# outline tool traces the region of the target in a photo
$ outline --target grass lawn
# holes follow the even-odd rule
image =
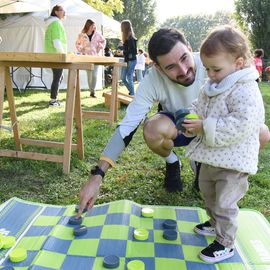
[[[0,203],[14,196],[24,199],[44,203],[64,205],[78,203],[79,190],[88,177],[89,169],[95,165],[101,153],[117,124],[110,126],[105,120],[85,120],[83,125],[85,152],[85,160],[79,160],[76,152],[72,153],[71,164],[71,171],[69,175],[62,175],[62,164],[32,160],[0,157]],[[119,158],[117,166],[106,174],[97,203],[109,202],[114,200],[127,199],[144,204],[191,206],[203,207],[203,202],[199,193],[192,188],[193,180],[193,174],[188,161],[184,156],[184,149],[176,148],[176,152],[181,158],[183,165],[182,176],[185,185],[183,193],[173,194],[168,193],[162,188],[165,164],[163,159],[153,154],[145,145],[142,134],[142,128],[139,128],[129,146]],[[49,140],[64,141],[64,107],[48,107],[49,92],[41,90],[29,90],[21,94],[15,91],[17,114],[20,125],[21,137]],[[249,177],[250,188],[247,194],[240,202],[240,207],[256,209],[264,214],[270,222],[269,200],[270,196],[270,180],[269,176],[270,168],[269,158],[270,154],[270,143],[261,151],[258,174]],[[102,91],[97,91],[98,99],[89,99],[89,92],[85,90],[82,94],[82,107],[94,110],[106,110],[103,104]],[[261,83],[260,87],[264,98],[266,111],[266,123],[270,126],[270,83]],[[12,134],[4,130],[0,130],[0,148],[15,149]],[[31,146],[24,146],[24,150],[33,150],[45,153],[62,153],[61,149],[48,149]],[[10,126],[10,121],[7,100],[4,105],[3,125]],[[120,119],[124,116],[126,107],[122,106],[119,112]],[[59,98],[64,104],[65,96],[65,91],[61,91]],[[157,109],[153,108],[152,113]]]

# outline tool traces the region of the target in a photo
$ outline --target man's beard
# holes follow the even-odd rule
[[[186,87],[192,85],[194,83],[195,79],[195,73],[193,69],[194,68],[190,68],[187,73],[188,74],[188,78],[187,78],[183,80],[183,76],[177,76],[176,80],[173,81],[181,85]]]

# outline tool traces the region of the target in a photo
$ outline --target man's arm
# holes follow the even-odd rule
[[[126,114],[124,118],[115,131],[112,137],[103,151],[98,165],[101,170],[106,173],[109,168],[114,166],[116,161],[125,148],[127,147],[137,129],[139,125],[145,118],[147,114],[150,110],[155,99],[152,94],[152,90],[153,86],[149,77],[142,81],[137,92],[133,101],[128,106]],[[92,208],[97,198],[102,181],[103,177],[100,175],[91,175],[88,180],[82,188],[80,194],[80,209],[77,215],[80,215],[86,206],[90,209]]]
[[[78,212],[78,216],[80,216],[85,208],[91,209],[93,206],[98,196],[103,177],[100,175],[92,175],[92,173],[89,177],[88,181],[85,183],[80,192],[80,207]],[[107,171],[111,166],[107,161],[106,161],[100,160],[98,164],[99,169],[104,172],[104,175]]]

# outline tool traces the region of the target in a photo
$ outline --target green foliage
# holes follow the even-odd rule
[[[98,10],[111,17],[113,16],[115,12],[122,13],[123,11],[123,4],[122,0],[83,0],[94,8]]]
[[[179,30],[184,33],[191,46],[194,51],[198,51],[201,43],[206,36],[209,31],[216,26],[226,24],[230,24],[232,21],[232,17],[230,13],[222,12],[218,12],[213,15],[189,15],[174,17],[166,20],[162,25],[162,27],[168,27],[175,28]]]
[[[83,124],[85,159],[79,161],[76,151],[72,152],[71,161],[71,170],[69,175],[62,175],[62,164],[24,159],[0,157],[0,204],[14,196],[33,201],[52,204],[65,205],[78,203],[79,191],[81,187],[87,179],[91,167],[95,165],[102,151],[115,129],[117,124],[109,125],[105,120],[84,120]],[[163,187],[164,170],[165,164],[164,160],[151,152],[144,143],[141,126],[139,128],[130,144],[120,157],[115,168],[107,171],[97,204],[123,199],[128,199],[142,204],[188,206],[204,207],[203,201],[199,193],[192,188],[194,175],[189,165],[189,160],[184,157],[184,148],[174,148],[183,163],[182,176],[184,183],[184,191],[180,193],[167,193]],[[64,141],[64,106],[48,108],[49,93],[45,91],[29,90],[21,95],[15,91],[15,100],[22,138],[40,139],[58,141]],[[270,190],[269,172],[270,168],[269,158],[270,152],[270,142],[260,153],[259,169],[257,174],[249,178],[250,188],[246,195],[240,202],[240,208],[251,208],[260,211],[270,220],[269,202]],[[82,107],[87,110],[105,110],[103,103],[102,91],[97,91],[98,99],[89,99],[89,91],[81,91],[81,97]],[[267,124],[270,125],[270,100],[269,83],[260,83],[261,89],[265,103]],[[15,149],[13,135],[1,129],[0,149]],[[23,150],[28,151],[36,151],[44,153],[58,154],[62,153],[62,149],[37,147],[24,145]],[[7,100],[4,105],[3,125],[11,126],[8,110]],[[66,95],[65,91],[60,91],[59,100],[64,104]],[[122,106],[118,113],[121,120],[125,114],[126,106]],[[73,142],[76,143],[76,134],[73,134]],[[158,108],[154,107],[151,114],[155,113]],[[128,92],[123,87],[120,92]]]
[[[154,26],[156,22],[155,13],[156,4],[155,0],[123,0],[124,5],[124,9],[123,13],[116,13],[113,18],[119,21],[125,20],[127,19],[131,21],[135,34],[135,36],[139,39],[144,36],[148,34],[153,26]]]
[[[148,44],[151,37],[156,30],[157,32],[157,27],[156,25],[152,25],[154,26],[150,27],[148,33],[142,37],[140,39],[138,43],[138,48],[140,48],[144,50],[144,51],[148,51]]]
[[[235,2],[236,12],[235,17],[238,23],[242,30],[248,33],[253,49],[260,48],[264,49],[265,54],[268,59],[270,56],[270,46],[269,42],[270,38],[270,0],[236,0]]]

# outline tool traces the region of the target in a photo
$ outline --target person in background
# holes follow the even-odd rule
[[[124,57],[123,51],[124,49],[123,42],[121,41],[119,41],[117,48],[114,54],[114,57]]]
[[[103,49],[104,49],[106,45],[106,41],[102,34],[97,31],[96,28],[95,22],[90,19],[88,19],[85,24],[81,32],[78,36],[76,43],[76,47],[79,53],[83,54],[84,55],[91,55],[98,56]],[[90,97],[96,98],[95,91],[97,80],[98,69],[99,65],[95,65],[93,71],[89,70],[87,70],[88,79],[88,83],[90,92]]]
[[[233,256],[237,229],[238,203],[248,190],[248,174],[256,174],[260,144],[259,138],[261,129],[264,125],[265,116],[263,100],[256,80],[259,74],[252,63],[252,58],[246,37],[237,29],[230,26],[222,26],[213,30],[202,43],[200,51],[201,60],[208,74],[209,79],[200,92],[197,100],[193,102],[190,108],[190,112],[199,115],[200,119],[194,120],[185,120],[184,127],[191,136],[197,135],[187,147],[186,155],[193,160],[201,163],[199,178],[199,187],[204,199],[205,205],[209,219],[205,222],[195,226],[194,231],[201,235],[211,235],[216,238],[210,245],[202,250],[199,255],[204,262],[217,263]]]
[[[104,52],[104,56],[109,57],[113,57],[113,55],[112,51],[109,47],[105,47]]]
[[[122,41],[119,41],[117,48],[114,54],[114,57],[119,57],[120,62],[124,62],[124,56],[123,52],[124,48],[123,43]],[[123,83],[124,78],[125,80],[126,74],[126,67],[124,66],[122,66],[120,70],[120,72],[119,76],[121,81],[120,84],[121,86]]]
[[[143,78],[143,73],[145,69],[145,58],[144,53],[142,49],[140,49],[138,50],[137,59],[137,63],[135,67],[137,80],[139,83]]]
[[[62,20],[63,20],[65,16],[65,12],[63,7],[59,5],[54,6],[48,19],[46,19],[46,27],[45,38],[44,51],[47,53],[67,53],[67,40],[65,30],[63,26]],[[62,80],[63,74],[63,69],[59,69],[53,68],[52,70],[53,74],[53,78],[51,86],[51,92],[50,97],[51,99],[49,103],[50,106],[61,106],[60,102],[57,100],[59,89],[60,84]]]
[[[262,58],[264,55],[264,50],[262,49],[256,49],[254,52],[254,60],[255,66],[258,72],[259,72],[259,76],[261,76],[255,81],[260,82],[262,78],[263,65]]]
[[[106,87],[107,87],[112,84],[112,78],[113,66],[109,65],[110,66],[106,66],[104,70],[105,86]],[[113,55],[112,51],[109,47],[105,47],[104,52],[104,56],[109,57],[113,57]]]
[[[127,65],[126,69],[122,69],[121,77],[124,84],[127,88],[130,96],[134,96],[134,85],[133,76],[137,60],[136,61],[137,49],[137,40],[134,34],[134,33],[131,22],[129,20],[125,20],[121,22],[122,39],[124,48],[123,51],[124,56],[124,60],[127,64]]]
[[[144,52],[145,60],[145,69],[143,73],[143,78],[148,72],[149,67],[150,69],[151,63],[149,56],[147,52]]]

